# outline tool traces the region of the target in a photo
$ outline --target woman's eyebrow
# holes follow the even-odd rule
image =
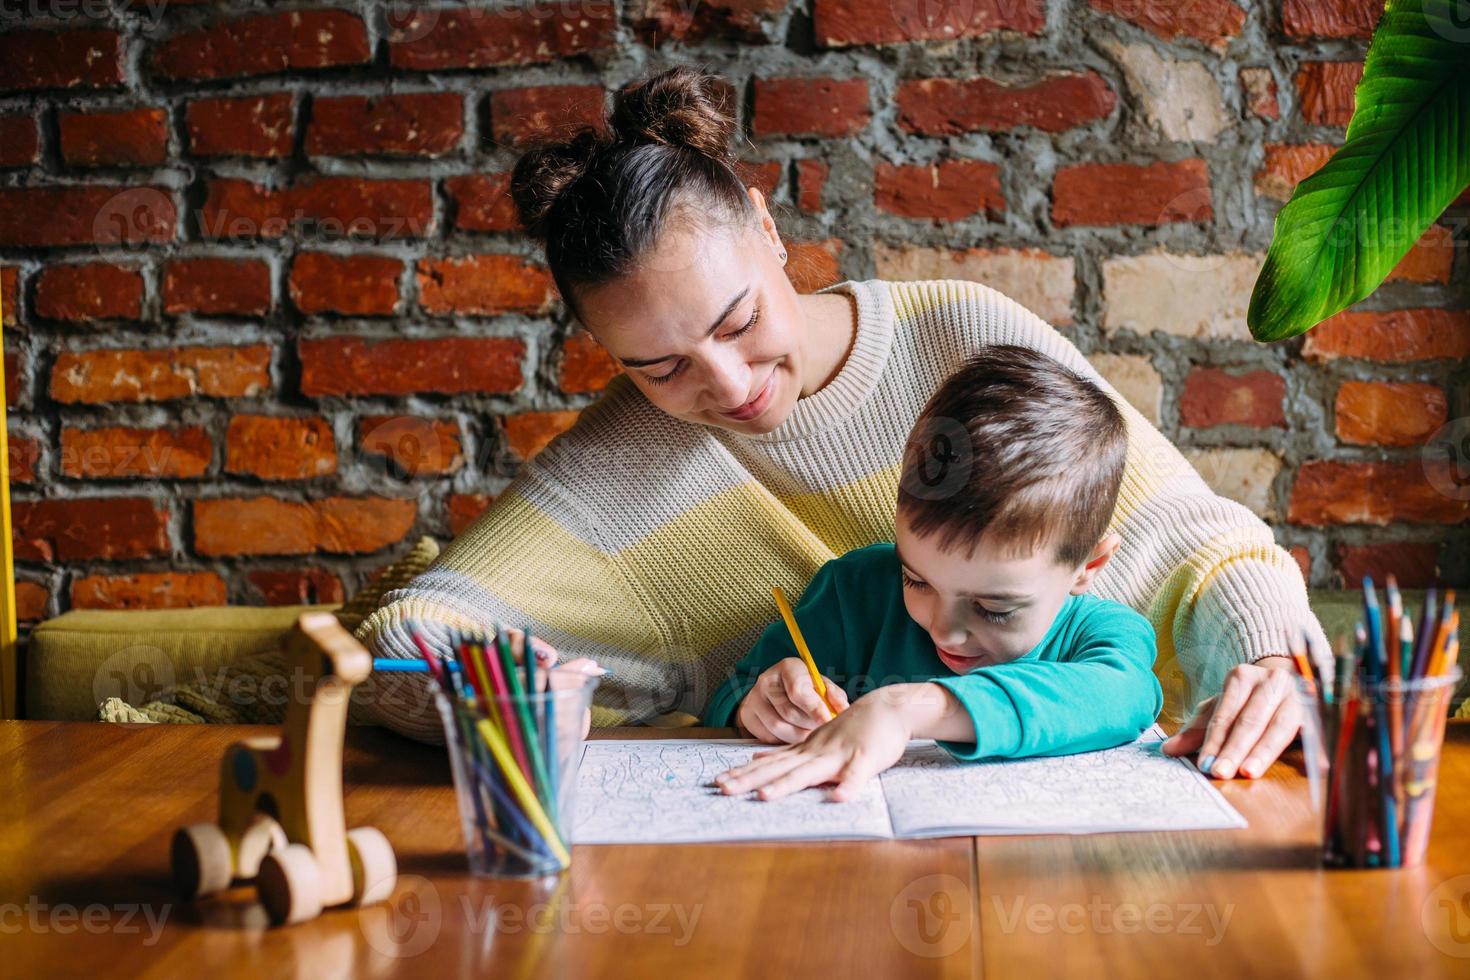
[[[705,333],[706,337],[715,332],[749,293],[751,287],[747,285],[742,289],[729,301],[724,309]],[[663,355],[665,356],[648,359],[635,359],[621,358],[617,359],[625,366],[634,367],[646,367],[667,360],[675,355]]]

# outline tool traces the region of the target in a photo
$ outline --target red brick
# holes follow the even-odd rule
[[[227,605],[228,600],[226,583],[214,572],[142,572],[126,575],[90,575],[78,579],[72,584],[71,606],[80,609],[169,609]]]
[[[1370,577],[1380,586],[1393,574],[1400,588],[1427,588],[1438,584],[1438,547],[1431,543],[1394,542],[1359,546],[1340,545],[1337,550],[1338,566],[1344,588],[1360,589],[1365,577]]]
[[[929,78],[902,82],[897,93],[898,123],[904,130],[925,135],[953,135],[981,131],[1003,131],[1025,126],[1049,132],[1058,132],[1109,116],[1117,100],[1108,82],[1094,71],[1082,73],[1061,73],[1049,75],[1029,85],[1009,85],[986,78],[961,79]]]
[[[1386,282],[1403,281],[1421,283],[1447,284],[1450,280],[1457,244],[1453,230],[1446,225],[1431,225],[1389,275]]]
[[[60,31],[24,30],[0,33],[0,92],[14,92],[46,89],[111,88],[120,86],[124,80],[122,37],[116,31],[83,29]]]
[[[5,352],[4,357],[4,376],[5,400],[7,409],[13,409],[25,401],[24,383],[22,378],[21,355],[14,352]]]
[[[247,577],[267,605],[277,606],[286,605],[334,604],[344,602],[344,590],[339,577],[323,569],[306,569],[299,571],[258,570],[250,572]]]
[[[201,80],[271,74],[292,70],[316,69],[369,63],[372,52],[365,25],[359,17],[345,11],[327,9],[244,17],[211,24],[201,29],[179,33],[157,45],[152,56],[153,69],[169,80]]]
[[[331,427],[324,419],[253,415],[235,415],[230,421],[226,434],[225,472],[269,480],[303,480],[335,473],[337,469],[336,447]]]
[[[19,278],[19,269],[13,266],[0,267],[0,322],[6,327],[14,326],[20,321]]]
[[[1094,10],[1121,18],[1166,40],[1173,41],[1183,37],[1191,37],[1219,51],[1226,49],[1230,40],[1239,34],[1245,20],[1245,11],[1227,0],[1116,0],[1087,0]]]
[[[613,4],[546,4],[490,9],[424,8],[390,24],[389,59],[394,68],[421,71],[543,63],[614,46],[618,17]]]
[[[281,238],[300,225],[314,226],[320,235],[383,239],[421,237],[433,229],[433,207],[431,186],[422,180],[366,180],[349,177],[321,177],[276,190],[237,179],[211,180],[201,215],[202,231],[206,237],[236,240]]]
[[[15,531],[15,557],[20,560],[41,562],[167,557],[170,551],[168,535],[168,511],[150,499],[134,497],[103,497],[97,498],[48,499],[12,503]]]
[[[1282,27],[1287,36],[1297,40],[1320,38],[1369,38],[1384,9],[1384,0],[1284,0],[1282,8]]]
[[[87,185],[62,187],[0,188],[0,246],[39,247],[124,243],[131,244],[172,242],[177,236],[177,210],[170,192],[163,187]]]
[[[527,412],[505,417],[503,421],[506,443],[513,453],[522,460],[529,460],[545,448],[553,438],[570,427],[576,420],[580,412],[575,410],[567,411]]]
[[[241,347],[189,347],[160,350],[107,349],[59,353],[51,375],[50,392],[53,399],[65,403],[150,402],[197,396],[224,398],[252,397],[270,389],[269,369],[271,348],[263,344]]]
[[[32,622],[44,618],[51,591],[44,586],[36,583],[24,581],[16,581],[15,588],[17,619],[21,622]]]
[[[1304,582],[1310,583],[1312,562],[1309,551],[1303,546],[1298,545],[1288,549],[1290,554],[1296,562],[1301,572]]]
[[[1238,375],[1214,368],[1195,368],[1186,378],[1180,401],[1180,420],[1183,425],[1193,428],[1207,428],[1222,425],[1240,425],[1258,428],[1285,427],[1284,415],[1285,381],[1280,375],[1264,370],[1253,371]]]
[[[821,241],[787,241],[789,254],[785,270],[796,292],[809,293],[832,284],[840,280],[839,257],[844,243],[839,239],[834,238]]]
[[[63,475],[73,478],[99,479],[150,478],[198,478],[207,474],[214,449],[207,431],[202,426],[186,426],[175,429],[150,429],[121,426],[90,429],[64,428],[61,434],[60,469]]]
[[[31,484],[36,482],[36,473],[41,457],[41,444],[38,440],[11,433],[8,437],[9,470],[7,475],[12,484]]]
[[[1256,171],[1254,185],[1257,194],[1280,201],[1287,201],[1299,183],[1322,167],[1336,151],[1336,147],[1325,144],[1266,144],[1263,166]]]
[[[270,159],[287,157],[291,154],[294,134],[293,117],[293,95],[287,91],[268,95],[191,100],[187,107],[186,118],[190,150],[195,156],[235,156]]]
[[[523,385],[522,365],[526,350],[524,340],[502,337],[450,337],[426,340],[397,338],[371,341],[353,335],[299,341],[303,394],[312,397],[355,395],[403,395],[419,393],[459,394],[464,393],[511,394]]]
[[[814,0],[814,27],[817,44],[823,48],[898,43],[916,41],[942,41],[979,36],[998,31],[1007,31],[1029,35],[1039,34],[1045,27],[1045,0],[976,0],[970,3],[936,6],[923,0]]]
[[[0,115],[0,168],[10,168],[27,167],[39,161],[40,154],[38,132],[34,118],[28,115],[14,114]]]
[[[168,153],[168,121],[166,111],[158,107],[115,112],[62,112],[59,118],[60,150],[65,163],[75,166],[158,166],[166,161]]]
[[[1418,308],[1383,312],[1344,311],[1322,322],[1306,335],[1303,353],[1308,359],[1322,361],[1341,357],[1358,358],[1392,362],[1411,362],[1444,358],[1463,359],[1470,356],[1470,311],[1434,308]]]
[[[510,174],[503,172],[488,174],[467,174],[446,179],[445,188],[455,206],[453,223],[456,228],[473,231],[516,231],[521,229],[518,214],[509,192]]]
[[[1360,524],[1383,525],[1400,521],[1420,523],[1455,524],[1470,517],[1470,501],[1457,500],[1440,492],[1426,475],[1426,469],[1448,467],[1445,462],[1413,459],[1399,462],[1363,462],[1311,461],[1301,466],[1291,492],[1288,517],[1291,523],[1303,525]],[[1437,478],[1444,483],[1451,474],[1439,473]]]
[[[768,200],[775,195],[779,188],[782,176],[782,164],[777,161],[763,163],[747,161],[737,161],[735,168],[737,178],[746,186],[755,186]]]
[[[1313,61],[1303,63],[1298,70],[1295,79],[1302,116],[1308,124],[1343,127],[1348,124],[1353,112],[1356,86],[1363,75],[1362,62],[1331,62]]]
[[[1443,389],[1432,384],[1347,381],[1338,389],[1335,405],[1336,431],[1339,439],[1346,443],[1362,445],[1415,446],[1424,444],[1447,420],[1447,398]]]
[[[669,41],[692,44],[714,39],[755,44],[770,41],[764,26],[772,15],[778,14],[788,6],[789,0],[708,0],[695,4],[679,0],[645,0],[631,8],[638,12],[633,26],[640,43],[653,46]]]
[[[1247,111],[1251,116],[1266,120],[1276,120],[1280,118],[1280,110],[1278,96],[1278,86],[1269,67],[1245,67],[1240,69],[1238,76],[1241,86]]]
[[[390,315],[396,312],[399,297],[398,280],[403,268],[401,260],[387,256],[359,254],[340,255],[318,252],[298,253],[293,263],[289,283],[289,291],[293,304],[305,314],[330,313],[361,316]]]
[[[796,160],[797,200],[798,206],[801,210],[811,213],[819,212],[823,209],[822,196],[825,183],[831,169],[825,161],[813,159]]]
[[[1209,222],[1214,216],[1209,174],[1205,162],[1199,159],[1188,159],[1176,163],[1158,162],[1144,166],[1124,164],[1083,163],[1059,169],[1054,180],[1052,220],[1057,226],[1138,224],[1154,226],[1172,222]]]
[[[621,368],[597,341],[586,330],[578,330],[563,342],[558,373],[558,386],[567,394],[581,394],[601,391],[611,379],[622,372]]]
[[[477,519],[493,501],[493,496],[485,494],[450,494],[446,506],[447,517],[450,533],[457,537]]]
[[[898,165],[879,163],[875,172],[875,205],[882,210],[905,217],[956,220],[983,212],[992,218],[1004,211],[1005,203],[1000,183],[1000,167],[994,163],[966,160],[943,160],[932,164]]]
[[[307,154],[314,156],[339,156],[369,154],[388,156],[435,157],[454,150],[464,133],[464,109],[462,97],[456,93],[428,92],[367,97],[363,96],[323,97],[315,99],[305,145]]]
[[[136,270],[123,268],[106,263],[54,264],[46,266],[37,278],[35,290],[35,313],[44,318],[67,321],[83,321],[103,319],[137,320],[141,317],[144,288],[143,278]]]
[[[173,259],[165,265],[162,285],[164,313],[171,314],[198,313],[208,315],[259,315],[267,313],[271,307],[270,267],[257,259],[206,258]]]
[[[197,500],[192,507],[196,552],[206,556],[332,553],[346,554],[375,552],[401,540],[413,526],[418,513],[415,499],[352,498],[336,497],[304,502],[286,501],[263,496],[251,498],[232,498]]]
[[[605,119],[604,110],[605,92],[599,85],[551,85],[538,87],[498,90],[490,94],[490,122],[495,143],[505,146],[517,146],[540,140],[564,137],[585,125],[601,127]]]
[[[752,133],[758,137],[777,135],[843,137],[856,135],[866,127],[872,116],[867,83],[865,79],[801,78],[757,79],[754,83],[754,110],[751,122]]]
[[[360,424],[359,446],[364,453],[390,459],[399,474],[406,477],[443,475],[457,471],[464,463],[458,423],[451,420],[379,415],[365,417]]]
[[[489,315],[516,312],[537,314],[549,311],[555,298],[555,288],[549,272],[544,266],[510,255],[488,254],[444,259],[424,259],[419,261],[417,271],[421,307],[426,313]]]

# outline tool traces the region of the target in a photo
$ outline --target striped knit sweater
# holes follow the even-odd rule
[[[378,656],[418,656],[406,624],[416,620],[435,646],[448,642],[444,626],[497,622],[527,626],[567,657],[590,656],[612,671],[596,693],[594,725],[672,721],[696,714],[773,617],[772,585],[798,596],[821,564],[854,548],[892,539],[901,448],[921,408],[944,378],[985,345],[1019,343],[1045,353],[1103,386],[1125,415],[1130,441],[1126,471],[1112,524],[1123,544],[1095,582],[1095,595],[1127,604],[1149,618],[1158,633],[1157,672],[1171,717],[1180,718],[1198,699],[1218,691],[1230,667],[1285,651],[1288,630],[1305,625],[1325,644],[1296,564],[1252,512],[1213,493],[1173,446],[1105,381],[1070,342],[1029,310],[987,287],[970,281],[885,282],[847,280],[822,291],[850,293],[856,299],[857,333],[849,357],[825,388],[798,401],[790,416],[770,434],[748,436],[677,420],[653,407],[624,375],[613,380],[602,397],[526,466],[481,518],[452,543],[428,571],[385,598],[357,633]],[[413,674],[380,677],[371,700],[377,720],[414,738],[440,741],[439,722]]]

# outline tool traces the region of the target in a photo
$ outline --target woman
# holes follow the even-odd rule
[[[386,598],[358,633],[381,656],[417,656],[406,623],[425,623],[432,643],[447,643],[444,624],[522,623],[560,650],[592,657],[614,672],[599,688],[594,724],[658,721],[695,714],[773,615],[772,585],[798,596],[821,563],[854,547],[891,539],[901,446],[919,410],[942,379],[987,343],[1025,344],[1102,383],[1126,413],[1130,435],[1128,468],[1113,525],[1124,545],[1097,581],[1096,594],[1130,604],[1151,619],[1160,637],[1158,672],[1174,715],[1208,693],[1190,725],[1166,745],[1173,754],[1200,751],[1201,766],[1221,777],[1261,774],[1296,733],[1298,720],[1286,640],[1304,628],[1326,649],[1296,565],[1248,510],[1214,495],[1170,444],[1111,389],[1068,341],[1029,311],[976,282],[848,282],[799,297],[782,270],[787,254],[760,192],[738,181],[729,149],[735,123],[722,107],[720,79],[680,66],[620,91],[605,135],[591,129],[525,154],[514,169],[511,192],[525,227],[545,248],[547,262],[567,307],[625,370],[571,428],[542,451],[428,572]],[[438,721],[400,675],[388,675],[374,698],[378,720],[415,738],[437,739]],[[954,446],[947,465],[964,466],[963,446]]]

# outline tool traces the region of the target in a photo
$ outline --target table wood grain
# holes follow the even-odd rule
[[[1327,872],[1317,868],[1304,778],[1285,762],[1256,782],[1225,784],[1223,791],[1251,822],[1249,830],[1182,834],[953,838],[926,841],[576,847],[572,871],[548,882],[479,880],[468,876],[444,751],[369,729],[351,730],[346,762],[348,826],[376,825],[396,847],[402,878],[391,902],[377,908],[327,910],[317,921],[271,930],[248,885],[198,903],[178,902],[168,877],[168,843],[174,827],[214,817],[219,755],[229,741],[268,729],[213,726],[119,726],[88,723],[2,722],[0,731],[0,957],[5,975],[273,976],[457,976],[473,972],[513,978],[654,975],[793,977],[885,976],[954,977],[1109,973],[1118,976],[1365,975],[1464,976],[1470,966],[1470,851],[1462,831],[1470,814],[1470,726],[1452,725],[1428,866],[1407,872]],[[728,737],[728,731],[624,729],[600,732],[603,737]]]

